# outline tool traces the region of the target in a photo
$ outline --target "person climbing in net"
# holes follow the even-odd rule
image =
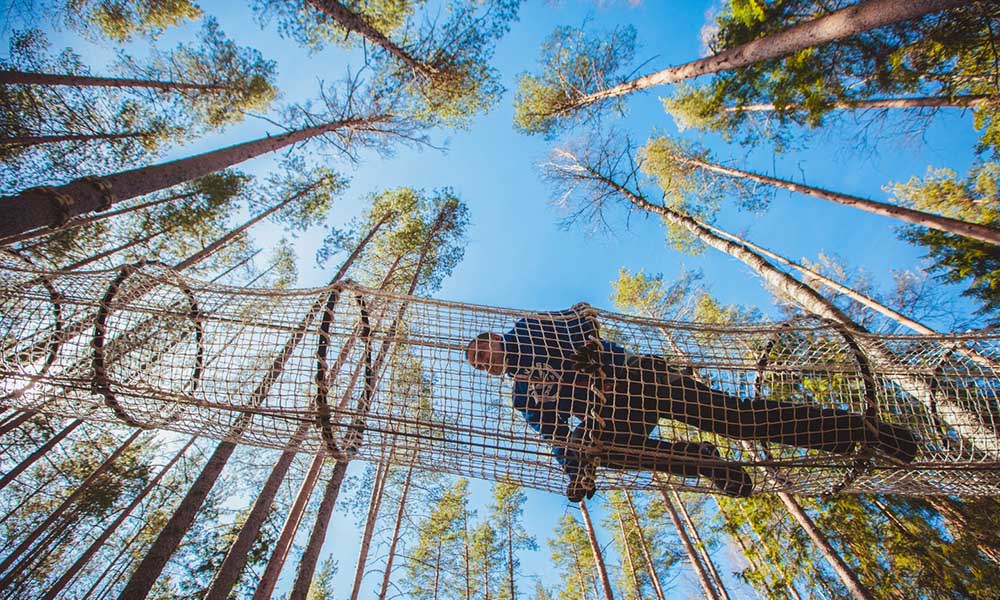
[[[669,441],[650,436],[661,419],[672,419],[721,436],[743,440],[760,440],[842,454],[850,453],[858,443],[864,443],[898,462],[909,463],[916,459],[917,447],[913,434],[905,428],[880,421],[867,428],[864,416],[839,409],[762,399],[741,399],[710,387],[658,356],[630,354],[620,345],[600,338],[598,324],[591,308],[583,302],[566,311],[552,312],[518,320],[508,333],[483,332],[468,343],[465,359],[476,369],[513,378],[513,404],[529,425],[553,446],[553,453],[570,480],[565,494],[573,502],[592,497],[596,489],[596,467],[669,473],[686,477],[706,476],[719,491],[734,498],[750,496],[754,483],[744,467],[724,460],[711,442]]]

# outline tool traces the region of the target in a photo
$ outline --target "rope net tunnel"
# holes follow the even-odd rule
[[[998,336],[987,332],[957,336],[880,336],[856,333],[818,319],[726,327],[644,319],[577,306],[568,311],[544,313],[474,305],[382,292],[346,282],[323,288],[277,291],[211,285],[182,277],[165,265],[146,263],[106,271],[50,272],[4,257],[0,266],[0,403],[5,407],[186,433],[262,447],[326,453],[333,460],[378,460],[489,480],[506,480],[536,489],[563,492],[569,471],[596,464],[596,489],[638,489],[664,485],[691,490],[757,493],[780,490],[813,495],[839,492],[870,493],[992,495],[1000,494],[1000,430],[998,426]],[[468,360],[495,360],[497,348],[503,361],[497,375],[473,367]],[[471,344],[483,332],[497,332]]]

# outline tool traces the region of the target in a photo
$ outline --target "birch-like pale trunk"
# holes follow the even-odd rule
[[[32,85],[117,88],[147,88],[178,91],[183,90],[220,91],[232,89],[233,87],[219,84],[207,84],[127,78],[115,78],[75,75],[28,72],[16,70],[0,70],[0,85]]]
[[[579,506],[595,563],[602,590],[606,600],[614,600],[613,590],[610,581],[601,549],[597,539],[595,530],[585,501],[581,499]]]
[[[590,103],[621,96],[637,91],[731,69],[747,66],[765,60],[783,57],[803,49],[817,46],[856,35],[869,30],[921,17],[933,13],[968,4],[971,0],[909,0],[902,2],[895,0],[865,0],[810,21],[800,23],[778,32],[733,48],[727,49],[708,57],[670,68],[583,96],[571,105],[562,108],[563,113],[574,110]]]
[[[639,539],[640,549],[642,553],[657,600],[666,600],[665,594],[654,562],[646,542],[645,532],[642,526],[629,489],[623,491],[633,524],[639,535]]]
[[[414,467],[412,462],[407,471],[407,474],[402,487],[399,503],[396,513],[394,526],[387,557],[386,564],[381,585],[379,591],[378,600],[386,600],[392,570],[398,544],[401,537],[401,527],[405,513],[406,505],[414,471]]]
[[[676,504],[679,513],[689,532],[693,543],[700,555],[702,560],[718,591],[723,600],[731,600],[728,592],[700,535],[696,525],[691,517],[684,501],[676,490],[671,490],[670,492]]]
[[[378,464],[373,482],[365,524],[358,556],[357,564],[352,585],[351,600],[358,600],[372,538],[384,495],[384,488],[390,472],[388,460]]]
[[[710,172],[734,178],[749,180],[834,203],[855,208],[878,215],[892,218],[919,226],[926,227],[996,245],[1000,245],[1000,230],[987,226],[951,218],[927,212],[841,193],[752,172],[727,167],[674,153],[671,157],[678,162]]]
[[[370,117],[341,120],[305,128],[276,136],[270,136],[193,156],[172,161],[94,178],[84,177],[59,186],[28,189],[16,195],[0,198],[0,237],[7,237],[40,227],[61,225],[64,220],[100,209],[107,210],[116,203],[178,185],[224,169],[258,156],[338,130],[363,128],[392,120],[390,115],[378,115]]]

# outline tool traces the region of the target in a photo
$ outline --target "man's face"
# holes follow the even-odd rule
[[[479,339],[472,342],[467,352],[467,359],[474,368],[485,371],[493,375],[502,375],[505,370],[505,360],[502,339],[498,334],[491,334],[488,339]]]

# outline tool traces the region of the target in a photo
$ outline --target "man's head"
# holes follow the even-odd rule
[[[502,375],[506,367],[503,338],[500,334],[489,332],[480,334],[469,343],[466,350],[467,361],[476,369],[485,371],[493,375]]]

